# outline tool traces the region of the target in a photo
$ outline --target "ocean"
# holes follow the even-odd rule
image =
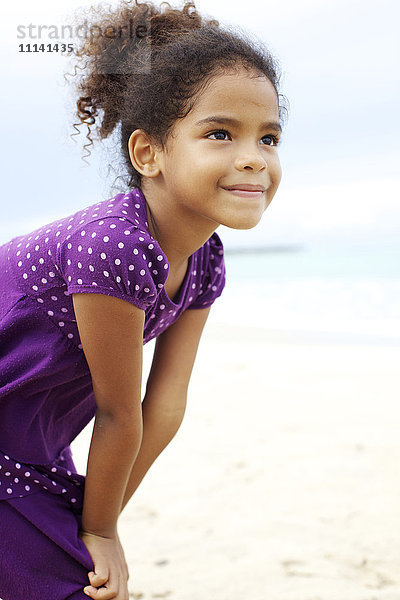
[[[302,248],[239,253],[226,251],[227,284],[223,294],[214,307],[215,319],[222,323],[242,325],[278,332],[296,332],[319,341],[323,340],[348,343],[400,345],[400,249],[383,247],[364,249],[355,247],[347,250],[336,248],[320,250]]]

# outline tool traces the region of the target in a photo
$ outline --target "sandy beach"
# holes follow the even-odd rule
[[[398,600],[400,596],[400,419],[399,346],[394,343],[361,344],[358,340],[338,340],[331,336],[263,330],[219,323],[211,315],[204,332],[190,386],[186,418],[175,439],[157,460],[121,517],[120,531],[131,573],[130,592],[133,599],[200,600]],[[84,473],[90,427],[74,442],[73,451],[78,470]],[[144,381],[150,366],[152,343],[145,347]]]

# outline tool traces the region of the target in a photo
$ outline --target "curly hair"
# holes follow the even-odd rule
[[[202,17],[196,10],[194,2],[185,0],[182,10],[172,8],[168,2],[163,2],[159,9],[151,2],[140,3],[136,0],[123,0],[117,8],[89,7],[93,18],[90,27],[90,35],[85,38],[76,53],[77,61],[72,75],[76,76],[80,70],[80,78],[76,85],[79,97],[77,101],[77,114],[80,122],[72,124],[76,131],[72,136],[81,132],[77,127],[85,123],[88,128],[85,158],[90,155],[90,148],[93,144],[91,127],[95,125],[99,139],[107,138],[120,125],[120,143],[124,166],[129,177],[123,182],[129,187],[141,187],[142,176],[131,164],[127,141],[134,130],[143,129],[155,143],[163,148],[176,119],[185,117],[193,107],[196,97],[214,76],[242,68],[265,75],[272,84],[277,94],[281,125],[286,118],[288,101],[279,91],[280,72],[278,62],[264,46],[237,32],[221,28],[218,21]]]

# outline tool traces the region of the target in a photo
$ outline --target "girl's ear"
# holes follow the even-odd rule
[[[140,128],[131,133],[128,143],[128,147],[130,159],[133,166],[139,173],[146,177],[153,178],[159,176],[160,170],[158,163],[158,153],[155,145],[151,140],[146,132]]]

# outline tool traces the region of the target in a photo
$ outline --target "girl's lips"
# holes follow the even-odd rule
[[[263,190],[255,190],[251,191],[242,189],[234,189],[222,188],[234,195],[246,198],[258,198],[262,196],[264,192]]]

